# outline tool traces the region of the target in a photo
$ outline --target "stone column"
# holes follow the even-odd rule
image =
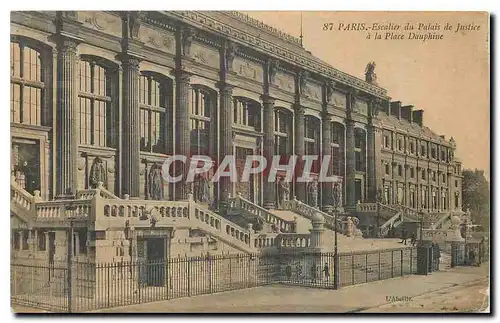
[[[190,156],[190,141],[189,112],[190,108],[189,104],[190,86],[190,74],[184,71],[178,71],[176,75],[176,91],[177,93],[176,98],[175,121],[176,141],[175,154],[188,157]],[[176,188],[176,200],[183,200],[187,199],[190,192],[189,187],[185,183],[184,179],[187,174],[186,171],[189,165],[189,160],[186,160],[186,164],[176,163],[176,175],[183,175],[183,180],[177,183]]]
[[[295,125],[295,154],[297,157],[296,172],[295,170],[296,178],[301,177],[304,163],[302,157],[305,153],[305,143],[304,139],[305,135],[305,125],[304,108],[299,104],[295,104],[294,111],[295,109],[295,119],[294,117]],[[295,195],[300,201],[305,202],[306,200],[306,183],[296,183],[295,188]]]
[[[366,200],[369,202],[376,202],[377,189],[376,178],[376,169],[375,146],[376,129],[370,122],[367,126],[367,196]]]
[[[349,207],[355,207],[357,202],[355,199],[355,149],[354,151],[355,144],[354,121],[350,120],[346,120],[346,185],[346,205]]]
[[[122,96],[123,103],[122,108],[122,135],[123,141],[121,154],[122,156],[122,165],[121,169],[122,179],[122,195],[127,194],[131,197],[139,197],[140,193],[140,139],[139,126],[140,122],[139,117],[139,59],[133,56],[125,55],[122,58],[123,77]]]
[[[274,99],[268,96],[262,96],[263,104],[263,112],[264,140],[263,145],[264,157],[266,158],[267,162],[266,172],[264,178],[263,188],[264,194],[264,208],[271,209],[275,208],[275,201],[276,197],[275,188],[275,181],[271,182],[268,181],[268,176],[275,150],[274,125],[275,122],[274,117]]]
[[[75,194],[78,186],[77,177],[77,158],[79,138],[78,125],[77,95],[76,80],[77,76],[76,65],[76,56],[77,42],[70,38],[59,36],[57,40],[57,85],[56,140],[57,144],[56,157],[56,196],[71,194]]]
[[[322,132],[322,140],[323,138],[322,147],[322,156],[332,156],[331,136],[332,126],[331,119],[327,113],[323,113]],[[329,182],[322,182],[322,206],[324,211],[328,212],[332,210],[333,183]],[[331,158],[328,167],[327,176],[330,177],[333,173],[333,161]]]
[[[220,157],[219,155],[220,163],[228,155],[233,155],[233,142],[232,119],[232,111],[233,107],[232,96],[232,86],[226,83],[219,84],[220,94]],[[233,195],[233,186],[228,177],[221,177],[219,181],[221,200],[226,200],[229,194]]]

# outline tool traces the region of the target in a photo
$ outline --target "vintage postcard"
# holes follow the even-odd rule
[[[487,12],[139,11],[12,11],[10,17],[10,150],[11,224],[10,294],[12,312],[101,313],[283,312],[294,313],[444,313],[490,313],[490,17]]]

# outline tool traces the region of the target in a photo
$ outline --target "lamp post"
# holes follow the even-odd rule
[[[69,205],[65,207],[66,216],[69,221],[68,237],[67,250],[67,286],[68,308],[68,312],[71,313],[72,311],[72,267],[73,245],[73,221],[75,218],[74,212],[77,206]]]
[[[382,194],[380,188],[376,193],[376,213],[377,211],[376,218],[376,226],[377,230],[376,235],[379,239],[381,237],[380,226],[380,204],[382,200]]]
[[[424,212],[422,210],[418,213],[420,213],[419,226],[419,232],[420,230],[419,234],[420,238],[419,236],[420,245],[423,239],[423,222]]]
[[[337,215],[340,202],[339,189],[338,184],[337,182],[334,186],[333,202],[334,224],[334,229],[335,227],[334,234],[334,289],[338,289],[338,273],[339,269],[338,244],[338,228]]]

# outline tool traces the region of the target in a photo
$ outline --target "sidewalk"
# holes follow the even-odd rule
[[[347,287],[337,290],[328,290],[277,285],[260,287],[248,289],[167,301],[156,302],[102,310],[95,312],[162,312],[166,313],[207,312],[217,313],[232,312],[321,312],[359,312],[392,303],[390,299],[399,298],[412,299],[430,293],[451,288],[458,288],[487,280],[489,275],[489,264],[485,263],[480,267],[461,267],[433,273],[426,276],[415,275],[395,278]]]

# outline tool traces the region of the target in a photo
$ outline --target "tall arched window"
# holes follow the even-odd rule
[[[166,111],[168,105],[167,101],[169,85],[165,79],[161,79],[150,74],[144,73],[140,78],[139,86],[140,94],[140,137],[140,149],[143,151],[158,153],[166,153],[165,141]]]
[[[41,57],[41,53],[37,50],[20,41],[13,41],[11,44],[11,122],[35,125],[41,125],[42,106],[42,102],[43,91],[45,86],[43,78],[43,67]]]
[[[79,71],[79,99],[80,121],[80,143],[86,145],[100,146],[103,147],[110,146],[110,139],[108,135],[108,131],[111,123],[110,117],[111,103],[112,103],[111,88],[112,83],[109,71],[104,67],[93,61],[81,61]]]
[[[191,89],[190,104],[190,122],[191,144],[191,155],[210,155],[210,134],[211,108],[212,100],[209,93],[199,88],[193,87]]]
[[[260,105],[254,101],[243,98],[234,98],[233,103],[233,123],[239,125],[245,126],[253,128],[258,131],[260,131]]]
[[[344,153],[344,127],[342,124],[334,122],[333,124],[332,122],[331,133],[332,159],[333,171],[333,175],[339,176],[343,173],[344,157],[343,159]]]
[[[274,110],[275,114],[274,118],[275,124],[274,128],[275,142],[275,154],[285,157],[291,155],[292,151],[292,140],[291,136],[292,132],[292,126],[293,120],[292,113],[284,109],[280,108]]]
[[[305,155],[319,155],[319,137],[320,125],[317,118],[310,116],[306,116],[304,124],[305,128]]]

